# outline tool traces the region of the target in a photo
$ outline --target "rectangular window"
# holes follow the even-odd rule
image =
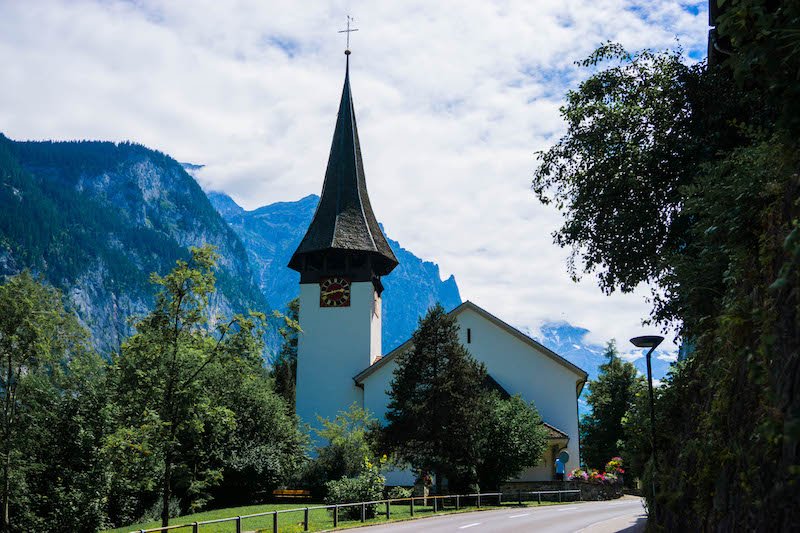
[[[468,344],[471,343],[471,329],[469,328],[467,328],[467,342]]]

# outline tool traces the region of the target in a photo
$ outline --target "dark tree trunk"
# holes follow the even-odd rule
[[[165,459],[164,475],[162,483],[162,504],[161,523],[162,527],[165,527],[169,525],[169,504],[171,496],[171,476],[172,462],[171,453],[169,453]]]

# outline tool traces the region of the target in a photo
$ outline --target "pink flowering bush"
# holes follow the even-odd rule
[[[621,470],[601,472],[595,469],[591,469],[587,471],[579,468],[576,468],[569,473],[567,479],[573,481],[580,481],[592,483],[600,483],[615,484],[620,480],[617,472],[622,473],[623,471]]]

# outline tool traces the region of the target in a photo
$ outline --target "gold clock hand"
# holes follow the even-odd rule
[[[324,296],[328,296],[337,293],[342,293],[346,290],[342,288],[340,289],[336,289],[329,291],[323,291],[322,294]]]

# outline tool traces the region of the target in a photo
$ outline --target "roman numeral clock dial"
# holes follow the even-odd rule
[[[347,278],[339,277],[324,278],[320,282],[320,307],[347,307],[350,305],[351,283]]]

